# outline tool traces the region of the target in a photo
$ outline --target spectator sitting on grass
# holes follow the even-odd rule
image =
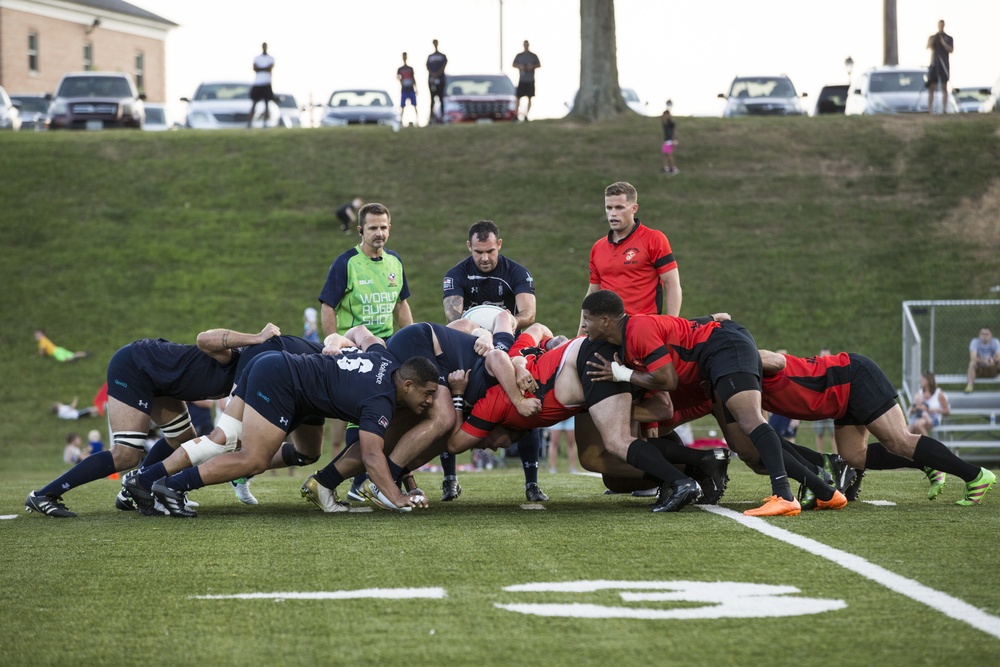
[[[63,362],[74,361],[77,359],[84,358],[89,356],[89,352],[73,352],[65,348],[56,345],[48,338],[43,330],[36,330],[34,334],[35,338],[38,343],[38,351],[41,356],[52,356],[56,361]]]

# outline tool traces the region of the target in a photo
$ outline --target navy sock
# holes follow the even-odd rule
[[[627,451],[626,462],[663,483],[669,483],[682,479],[686,476],[667,461],[655,447],[644,441],[636,439],[630,445]]]
[[[927,436],[920,436],[915,449],[913,461],[924,467],[929,467],[939,471],[958,476],[968,483],[976,479],[980,473],[980,468],[963,460],[953,453],[942,443]]]
[[[354,486],[359,486],[364,483],[368,476],[367,473],[361,473],[353,477],[352,484]]]
[[[77,465],[37,492],[40,495],[60,496],[64,493],[76,487],[98,479],[104,478],[117,471],[110,450],[105,450],[81,460]]]
[[[139,474],[137,478],[140,484],[148,490],[154,482],[164,477],[168,476],[167,470],[162,462],[157,462],[148,467],[144,466]]]
[[[200,472],[198,467],[194,467],[183,470],[172,476],[166,478],[165,484],[170,488],[179,491],[188,491],[203,488],[205,485],[201,479]]]
[[[440,461],[443,473],[446,478],[451,477],[457,477],[456,460],[456,456],[447,451],[440,454]]]
[[[794,499],[788,480],[788,476],[784,466],[782,445],[779,437],[774,429],[768,423],[762,423],[749,436],[771,478],[772,494],[790,501]]]
[[[162,461],[168,457],[176,450],[168,444],[165,438],[159,438],[156,442],[145,456],[141,467],[145,468]]]
[[[907,458],[889,452],[881,443],[876,442],[867,444],[865,469],[880,470],[907,468],[922,469],[923,466]]]
[[[532,429],[522,438],[518,442],[518,453],[521,460],[526,485],[538,483],[538,464],[541,441],[540,434],[540,429]]]

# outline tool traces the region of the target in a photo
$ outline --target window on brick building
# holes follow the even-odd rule
[[[94,69],[93,58],[93,47],[92,43],[85,43],[83,49],[83,71],[89,71]]]
[[[29,72],[38,74],[39,70],[39,37],[37,32],[32,31],[28,33],[28,60]]]
[[[135,57],[135,75],[134,75],[136,86],[140,93],[144,91],[144,53],[138,52]]]

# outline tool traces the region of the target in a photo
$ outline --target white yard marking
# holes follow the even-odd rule
[[[883,500],[864,500],[860,501],[874,506],[887,507],[892,506],[896,506],[895,502]]]
[[[546,510],[546,507],[543,505],[535,503],[527,503],[520,505],[520,508],[524,510]]]
[[[374,588],[343,591],[287,592],[261,593],[251,593],[224,595],[211,595],[191,596],[192,599],[212,600],[239,599],[245,600],[260,599],[286,600],[291,599],[313,600],[370,599],[442,599],[448,596],[444,588],[402,588],[390,589]]]
[[[14,519],[18,518],[19,515],[15,514],[12,514],[8,515],[0,515],[0,520],[7,520]]]
[[[1000,618],[989,614],[959,599],[892,572],[860,557],[775,526],[760,518],[747,516],[729,509],[708,505],[698,505],[700,509],[731,519],[746,527],[830,561],[911,599],[927,606],[949,617],[970,625],[1000,640]]]

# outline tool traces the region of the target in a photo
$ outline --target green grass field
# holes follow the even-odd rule
[[[667,232],[680,264],[685,316],[725,310],[751,330],[761,346],[809,355],[823,345],[867,354],[899,382],[901,300],[985,297],[998,281],[995,258],[1000,247],[1000,124],[994,115],[957,118],[820,118],[751,120],[678,119],[680,175],[660,175],[656,119],[630,118],[591,127],[550,120],[525,124],[382,131],[371,129],[196,133],[23,133],[0,136],[0,356],[5,380],[0,389],[0,515],[17,517],[0,521],[0,664],[356,664],[368,660],[413,664],[562,665],[690,660],[716,665],[993,664],[1000,645],[999,491],[974,508],[955,507],[962,485],[950,480],[943,497],[928,503],[924,477],[916,471],[871,473],[861,499],[892,502],[747,524],[693,507],[667,517],[648,513],[649,500],[603,495],[599,479],[540,473],[551,500],[543,510],[525,510],[518,469],[462,475],[463,497],[410,516],[370,513],[324,515],[298,497],[305,473],[259,477],[253,485],[261,507],[238,505],[228,487],[199,491],[199,519],[149,519],[113,509],[116,481],[99,481],[66,494],[77,520],[56,521],[22,512],[24,496],[64,471],[60,455],[67,430],[85,432],[95,424],[61,422],[47,412],[52,401],[89,400],[102,382],[110,354],[133,339],[153,335],[191,344],[200,330],[220,326],[255,332],[270,320],[298,335],[303,307],[314,305],[331,260],[357,241],[338,230],[332,211],[354,194],[389,205],[395,223],[389,245],[405,259],[416,319],[442,322],[440,279],[464,255],[466,230],[477,218],[493,218],[502,229],[504,253],[532,269],[538,290],[539,320],[572,334],[587,285],[587,253],[605,231],[602,188],[614,180],[630,180],[640,191],[640,219]],[[617,589],[574,592],[504,590],[515,585],[586,581],[634,581],[632,593],[718,581],[796,588],[784,597],[817,599],[831,610],[775,618],[697,618],[691,589],[668,600],[624,600]],[[358,591],[369,589],[433,589],[435,597],[416,599],[199,599],[195,596]],[[536,616],[496,606],[580,604],[653,611],[656,619]],[[737,462],[722,508],[739,512],[768,493],[768,485]],[[41,326],[57,344],[93,352],[90,358],[64,366],[37,356],[32,331]],[[796,535],[840,551],[830,560],[793,544]],[[436,501],[440,474],[418,474],[418,480]],[[739,607],[764,614],[767,599]],[[886,571],[905,579],[890,590]],[[763,524],[794,534],[759,532]]]

